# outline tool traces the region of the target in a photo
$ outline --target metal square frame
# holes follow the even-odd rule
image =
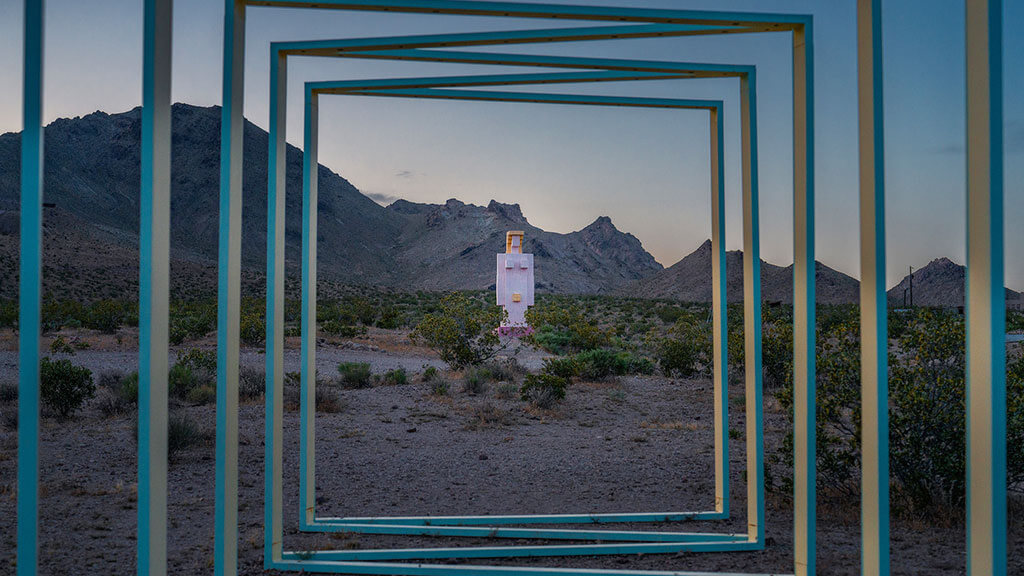
[[[285,82],[288,55],[469,62],[483,64],[599,69],[603,72],[393,79],[372,81],[335,82],[329,87],[314,88],[318,92],[411,97],[451,97],[453,91],[438,92],[437,87],[512,85],[530,83],[592,82],[678,78],[735,77],[740,79],[742,108],[752,114],[756,109],[755,68],[746,66],[540,56],[417,49],[419,44],[431,45],[437,36],[396,37],[273,43],[271,47],[271,140],[269,158],[269,205],[277,203],[276,191],[283,188],[283,150]],[[662,521],[669,519],[718,519],[728,517],[728,446],[723,420],[727,420],[725,333],[719,328],[725,324],[724,270],[724,242],[715,238],[713,250],[713,283],[718,287],[714,297],[715,373],[716,511],[668,513],[427,517],[315,518],[313,436],[315,412],[300,401],[301,426],[300,441],[300,529],[311,531],[352,531],[352,523],[373,524],[460,525],[585,522]],[[558,537],[579,538],[583,531],[502,529],[464,531],[432,528],[430,533],[479,533],[494,537]],[[447,42],[463,46],[512,38],[525,42],[537,41],[536,31],[521,39],[523,32],[500,32],[481,38],[479,34],[446,35]],[[284,375],[273,349],[283,344],[283,331],[268,328],[267,363],[278,397]],[[751,489],[748,510],[750,539],[758,542],[763,531],[753,527],[763,525],[763,504],[760,491]],[[749,115],[741,120],[742,131],[749,125],[753,133],[743,151],[744,167],[756,166],[756,124]],[[283,238],[275,238],[274,215],[268,214],[268,263],[283,259]],[[302,352],[303,398],[313,398],[315,359]],[[761,407],[757,408],[756,434],[748,437],[748,453],[761,452]],[[279,306],[271,301],[274,266],[268,266],[268,319]],[[750,181],[751,190],[743,196],[757,201],[757,180],[745,171],[744,186]],[[315,333],[302,333],[303,346],[315,352]],[[607,541],[612,533],[638,539],[639,533],[602,531],[594,533]],[[267,478],[276,477],[268,463],[278,463],[267,448]],[[312,295],[303,291],[303,310],[315,300],[315,285]],[[759,356],[752,350],[749,357],[755,358],[753,372],[759,373]],[[268,438],[279,438],[281,427],[271,430],[268,423]],[[273,502],[272,487],[268,478],[267,499]],[[303,259],[304,268],[314,269],[315,262]],[[578,37],[578,28],[559,32]],[[403,50],[380,50],[396,45],[405,46]],[[717,206],[713,206],[712,219],[718,223]],[[751,288],[760,294],[760,278]],[[267,422],[272,422],[272,410],[268,404]],[[759,256],[756,238],[751,253]],[[424,528],[410,528],[410,533],[423,533]],[[759,472],[754,475],[754,484],[764,476]],[[316,318],[315,310],[307,311],[308,318]],[[628,105],[646,105],[636,99]],[[303,257],[315,258],[315,250]],[[755,330],[751,321],[746,328]],[[274,298],[283,298],[278,290]]]
[[[587,73],[448,77],[392,80],[306,83],[305,150],[309,158],[304,166],[303,197],[303,369],[307,372],[302,392],[300,456],[302,472],[313,479],[313,390],[315,362],[310,352],[315,351],[315,271],[315,227],[318,103],[319,94],[429,98],[615,106],[706,109],[710,111],[712,153],[713,221],[715,244],[724,251],[724,217],[720,206],[724,202],[723,121],[722,102],[684,100],[438,89],[426,86],[467,86],[532,83],[604,81],[618,79],[619,75]],[[419,534],[511,538],[531,538],[616,541],[700,542],[704,544],[682,544],[677,547],[657,546],[657,550],[706,549],[707,541],[743,542],[745,548],[762,546],[752,535],[586,530],[545,530],[501,527],[508,524],[638,522],[688,518],[723,518],[724,512],[639,513],[607,514],[428,517],[314,518],[311,502],[303,502],[299,514],[306,514],[306,530],[401,534]],[[329,556],[333,559],[366,559],[484,557],[542,555],[588,555],[622,548],[618,545],[599,544],[586,546],[553,546],[439,549],[314,553],[313,559]],[[278,517],[266,526],[267,552],[271,554],[273,543],[280,541],[280,531],[272,535],[271,526],[280,527],[280,493],[267,492],[267,513]],[[724,323],[724,276],[720,270],[713,270],[717,286],[715,332],[718,336]],[[724,372],[717,372],[715,420],[727,419]],[[722,462],[725,427],[720,420],[716,424],[717,463]],[[268,458],[268,474],[279,487],[281,473],[279,463]],[[715,350],[716,364],[724,366],[727,341],[721,337]],[[268,413],[282,390],[278,385],[267,399]],[[312,483],[300,476],[303,495],[313,495]],[[269,430],[272,421],[268,419],[268,437],[280,445],[279,432]],[[295,553],[285,553],[285,559],[296,559]],[[719,498],[718,505],[722,508],[727,503]],[[268,444],[268,452],[279,448]],[[649,549],[636,546],[638,552]],[[273,425],[280,430],[280,420]]]

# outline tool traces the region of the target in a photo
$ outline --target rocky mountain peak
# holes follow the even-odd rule
[[[527,222],[518,203],[508,204],[501,203],[492,199],[486,208],[486,212],[493,214],[498,217],[513,223],[525,224]]]

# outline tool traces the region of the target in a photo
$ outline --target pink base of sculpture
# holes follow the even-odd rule
[[[501,337],[507,337],[522,338],[531,335],[535,330],[529,326],[500,326],[494,330]]]

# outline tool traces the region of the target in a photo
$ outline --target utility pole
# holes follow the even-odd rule
[[[909,287],[910,307],[913,308],[913,269],[911,265],[909,268]]]

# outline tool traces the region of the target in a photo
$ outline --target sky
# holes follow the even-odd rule
[[[468,203],[519,203],[531,224],[559,233],[581,229],[604,214],[621,230],[634,234],[663,265],[670,266],[710,236],[709,138],[707,112],[334,96],[321,99],[320,161],[382,204],[398,198],[437,204],[453,197]],[[888,284],[896,284],[907,272],[943,255],[963,264],[965,252],[964,0],[902,0],[883,2]],[[817,259],[847,274],[859,277],[855,0],[559,0],[567,4],[727,10],[813,14],[815,21]],[[590,42],[496,48],[530,53],[757,65],[762,257],[781,266],[792,262],[792,71],[789,34],[770,34]],[[45,121],[102,111],[123,112],[141,104],[141,0],[47,0]],[[248,8],[245,117],[264,128],[268,125],[269,42],[274,41],[533,28],[565,26],[541,20]],[[176,0],[172,100],[205,106],[221,104],[223,1]],[[657,81],[550,87],[543,90],[642,96],[723,99],[726,106],[727,245],[741,249],[740,161],[738,79]],[[293,57],[289,64],[288,142],[301,146],[301,94],[304,81],[530,71],[524,68]],[[1024,290],[1024,259],[1013,247],[1024,245],[1024,99],[1005,98],[1007,284]],[[0,0],[0,133],[21,130],[22,0]],[[1014,55],[1024,54],[1024,2],[1005,1],[1004,94],[1024,93],[1024,67]]]

